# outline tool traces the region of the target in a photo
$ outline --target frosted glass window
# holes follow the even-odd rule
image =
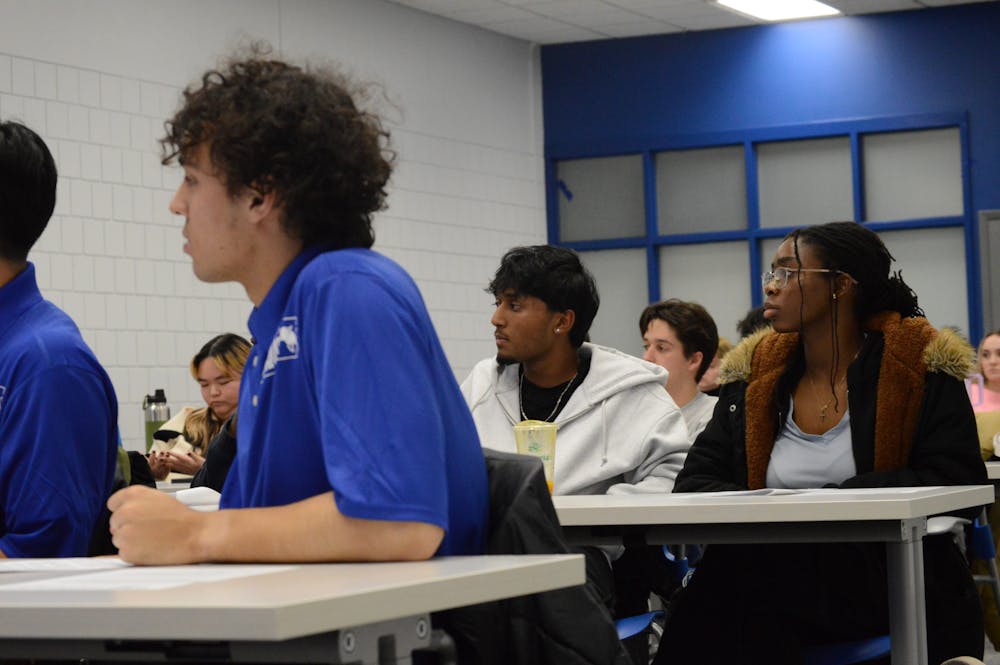
[[[645,236],[645,216],[642,156],[628,156],[562,161],[557,164],[557,197],[559,206],[559,232],[561,241],[566,242]]]
[[[728,146],[715,148],[662,152],[655,156],[657,209],[659,234],[695,233],[746,229],[747,225],[746,194],[746,170],[743,146]]]
[[[822,139],[765,143],[756,145],[760,223],[761,228],[796,227],[834,221],[854,220],[852,170],[849,137],[835,137]]]
[[[961,227],[949,227],[883,232],[879,234],[896,261],[892,265],[892,270],[902,270],[903,279],[917,294],[919,303],[931,323],[938,328],[948,325],[956,326],[968,336],[968,297],[966,279],[966,257],[964,231]]]
[[[646,235],[646,208],[643,196],[642,155],[629,155],[624,157],[602,157],[595,159],[578,159],[557,163],[556,176],[559,182],[556,193],[559,203],[559,239],[565,243],[583,240],[605,240],[609,238],[632,238]]]
[[[980,263],[982,291],[982,314],[984,325],[984,333],[1000,328],[1000,209],[979,212],[979,229]]]
[[[646,254],[644,249],[625,249],[621,250],[589,251],[580,253],[583,263],[594,275],[601,298],[600,308],[590,331],[591,341],[616,348],[633,355],[641,355],[641,337],[638,332],[638,318],[648,303],[648,288]]]
[[[659,253],[660,269],[660,294],[663,299],[676,298],[700,303],[712,315],[720,334],[734,341],[739,340],[736,325],[750,307],[752,289],[758,288],[759,279],[750,280],[749,259],[746,242],[722,242],[691,245],[662,246]]]
[[[958,127],[932,130],[864,135],[862,139],[863,168],[867,220],[892,220],[963,215],[963,204],[960,133]]]
[[[782,237],[762,239],[759,243],[760,259],[761,270],[765,271],[770,269],[771,263],[776,253],[778,248],[785,239]]]

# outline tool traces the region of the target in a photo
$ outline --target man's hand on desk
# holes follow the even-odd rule
[[[204,525],[207,521],[205,514],[189,509],[170,495],[147,487],[131,486],[115,493],[108,501],[108,507],[111,511],[110,528],[113,544],[118,548],[121,558],[134,564],[158,565],[194,563],[205,559],[200,555],[198,546]]]

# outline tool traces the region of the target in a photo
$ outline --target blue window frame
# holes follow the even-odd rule
[[[763,268],[758,249],[761,240],[782,237],[795,227],[761,227],[758,191],[757,149],[759,144],[847,136],[850,146],[854,219],[875,231],[954,227],[964,228],[965,262],[970,335],[976,342],[982,331],[981,286],[979,276],[978,231],[971,202],[967,115],[957,112],[824,122],[691,136],[672,136],[642,144],[622,145],[603,150],[549,151],[546,156],[547,215],[549,243],[570,247],[581,252],[628,248],[645,248],[649,302],[661,300],[659,247],[667,246],[728,241],[745,241],[749,255],[747,282],[753,307],[763,302],[758,278]],[[863,163],[863,138],[868,134],[958,128],[961,156],[962,210],[961,215],[900,219],[868,219],[866,214]],[[658,227],[655,154],[666,151],[728,146],[742,145],[746,172],[746,228],[739,230],[661,234]],[[556,175],[560,161],[641,154],[643,166],[643,195],[645,207],[645,237],[614,237],[611,233],[607,239],[572,242],[561,242],[558,198],[569,193]]]

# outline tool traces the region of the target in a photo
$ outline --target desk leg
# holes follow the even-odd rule
[[[927,665],[928,660],[922,540],[926,532],[926,518],[901,521],[902,536],[901,541],[887,543],[887,565],[890,620],[891,659],[892,665]]]

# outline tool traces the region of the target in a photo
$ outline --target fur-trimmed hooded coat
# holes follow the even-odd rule
[[[988,480],[979,453],[975,418],[962,380],[971,369],[975,352],[960,336],[948,330],[936,331],[924,318],[904,318],[889,312],[874,316],[866,326],[866,339],[847,373],[851,436],[857,475],[842,482],[841,487],[873,487],[987,484]],[[771,450],[788,407],[775,399],[782,386],[786,395],[804,373],[804,361],[797,334],[781,334],[766,330],[744,340],[726,356],[721,373],[722,388],[712,421],[695,442],[676,481],[676,492],[739,490],[764,488]]]

